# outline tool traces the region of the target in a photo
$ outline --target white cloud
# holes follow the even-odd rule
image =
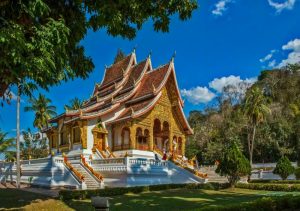
[[[222,16],[224,12],[228,9],[226,6],[227,4],[232,2],[232,0],[221,0],[215,4],[215,8],[212,12],[212,14],[216,15],[217,16]]]
[[[189,90],[184,89],[182,90],[181,91],[182,96],[186,98],[189,102],[195,105],[202,103],[207,103],[211,101],[216,95],[212,92],[206,87],[202,87],[198,86],[197,87],[189,89]]]
[[[288,43],[282,46],[282,50],[290,50],[291,52],[289,53],[287,58],[282,60],[278,65],[279,68],[287,65],[288,64],[292,64],[299,63],[300,61],[300,39],[295,39],[288,42]]]
[[[276,66],[276,60],[275,59],[273,60],[268,63],[268,67],[273,68]]]
[[[273,0],[268,0],[269,5],[275,9],[276,9],[276,12],[279,13],[283,10],[285,9],[289,9],[289,10],[293,9],[294,5],[296,0],[287,0],[283,2],[279,3],[280,2],[276,2]]]
[[[277,50],[271,50],[269,54],[267,54],[263,59],[262,57],[259,61],[262,63],[271,60],[269,59],[273,59],[271,58],[275,55],[273,54],[277,52]]]
[[[238,88],[239,84],[240,84],[244,82],[247,83],[252,84],[258,79],[254,78],[247,78],[244,80],[239,77],[241,76],[235,76],[231,75],[227,77],[217,78],[214,79],[214,80],[209,83],[209,87],[215,90],[220,93],[223,91],[223,88],[229,85],[237,86]]]

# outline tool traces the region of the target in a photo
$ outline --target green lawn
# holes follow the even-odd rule
[[[122,196],[118,196],[110,198],[111,210],[144,210],[142,211],[150,210],[191,210],[195,209],[226,205],[230,204],[241,203],[254,200],[263,196],[269,196],[289,194],[300,194],[300,193],[293,192],[295,193],[258,191],[242,189],[228,189],[219,191],[205,190],[195,190],[178,189],[174,190],[161,191],[153,192],[149,192],[138,194],[129,194]],[[90,204],[90,200],[75,200],[67,202],[63,202],[59,200],[46,197],[31,193],[9,189],[0,189],[0,207],[13,210],[21,209],[28,210],[85,210],[83,211],[93,210]]]

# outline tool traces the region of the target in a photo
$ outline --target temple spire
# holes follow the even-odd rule
[[[174,60],[176,56],[176,50],[175,50],[172,56],[170,61],[173,62],[174,62]]]

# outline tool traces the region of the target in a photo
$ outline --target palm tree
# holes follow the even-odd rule
[[[83,101],[76,97],[75,98],[70,100],[69,103],[70,101],[70,105],[65,105],[65,109],[68,110],[76,110],[80,109],[83,105]]]
[[[13,144],[14,138],[6,138],[7,134],[8,133],[5,133],[0,130],[0,154],[6,152],[9,147],[13,146]]]
[[[33,97],[29,99],[30,106],[26,106],[24,109],[25,113],[26,112],[30,111],[35,112],[35,118],[33,124],[33,126],[39,129],[40,130],[45,127],[48,127],[48,120],[52,117],[56,115],[56,107],[49,104],[52,102],[50,99],[46,98],[46,96],[40,93],[37,99]]]
[[[253,155],[254,144],[255,140],[256,130],[258,124],[264,121],[267,114],[271,112],[267,105],[267,100],[263,93],[263,92],[259,87],[255,87],[248,91],[250,92],[246,95],[245,101],[243,106],[243,110],[245,114],[248,118],[250,123],[248,138],[248,147],[250,164],[252,165]]]

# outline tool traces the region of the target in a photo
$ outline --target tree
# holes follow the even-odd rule
[[[48,147],[46,143],[46,140],[40,137],[39,134],[33,134],[29,128],[28,130],[23,132],[22,134],[24,138],[24,140],[21,144],[20,142],[20,146],[22,157],[24,160],[42,158],[47,157],[48,153]]]
[[[37,99],[33,97],[29,99],[30,106],[26,106],[24,109],[25,112],[31,111],[35,113],[35,118],[33,124],[33,126],[39,129],[40,130],[45,127],[48,127],[48,120],[52,117],[56,115],[56,111],[55,113],[56,107],[51,105],[50,106],[51,100],[47,98],[46,97],[46,96],[42,94],[39,94]]]
[[[154,30],[157,31],[168,32],[171,16],[177,13],[180,20],[186,20],[190,18],[193,12],[197,7],[197,1],[193,0],[155,1],[142,1],[136,0],[114,1],[103,1],[97,0],[93,1],[57,0],[32,0],[24,1],[13,0],[9,1],[1,1],[0,6],[1,17],[0,22],[0,44],[1,48],[0,55],[0,97],[3,97],[6,90],[13,85],[17,85],[20,78],[26,82],[32,82],[44,89],[48,89],[50,86],[58,84],[63,80],[72,79],[76,77],[86,78],[93,69],[94,65],[90,57],[85,56],[85,50],[80,42],[86,35],[87,31],[91,29],[95,31],[102,29],[106,29],[109,35],[132,39],[136,36],[137,31],[141,29],[143,24],[150,19],[152,19]]]
[[[289,159],[285,156],[283,156],[278,162],[276,165],[275,170],[274,168],[273,173],[278,175],[283,179],[281,180],[285,180],[289,177],[288,176],[294,173],[295,169],[292,165]]]
[[[83,105],[83,101],[76,97],[75,98],[70,100],[69,103],[70,101],[70,105],[65,105],[65,110],[76,110],[80,109]]]
[[[116,62],[120,61],[126,57],[125,53],[120,49],[118,49],[117,53],[114,59],[114,63],[118,63]]]
[[[8,133],[5,133],[0,130],[0,154],[6,152],[8,148],[9,149],[12,145],[13,146],[14,139],[12,138],[6,138],[7,134]]]
[[[251,167],[249,162],[245,156],[243,155],[238,146],[236,142],[235,141],[230,144],[230,145],[225,151],[223,157],[220,162],[216,170],[216,173],[220,174],[222,176],[227,176],[229,182],[231,186],[234,186],[240,179],[240,177],[250,175],[251,173]]]
[[[253,155],[254,143],[255,141],[256,129],[259,123],[263,122],[265,120],[266,114],[270,113],[270,110],[267,105],[266,97],[264,96],[263,91],[258,87],[256,86],[251,89],[249,93],[247,93],[243,107],[243,111],[244,111],[249,120],[249,125],[248,144],[248,148],[250,163],[252,166]]]

